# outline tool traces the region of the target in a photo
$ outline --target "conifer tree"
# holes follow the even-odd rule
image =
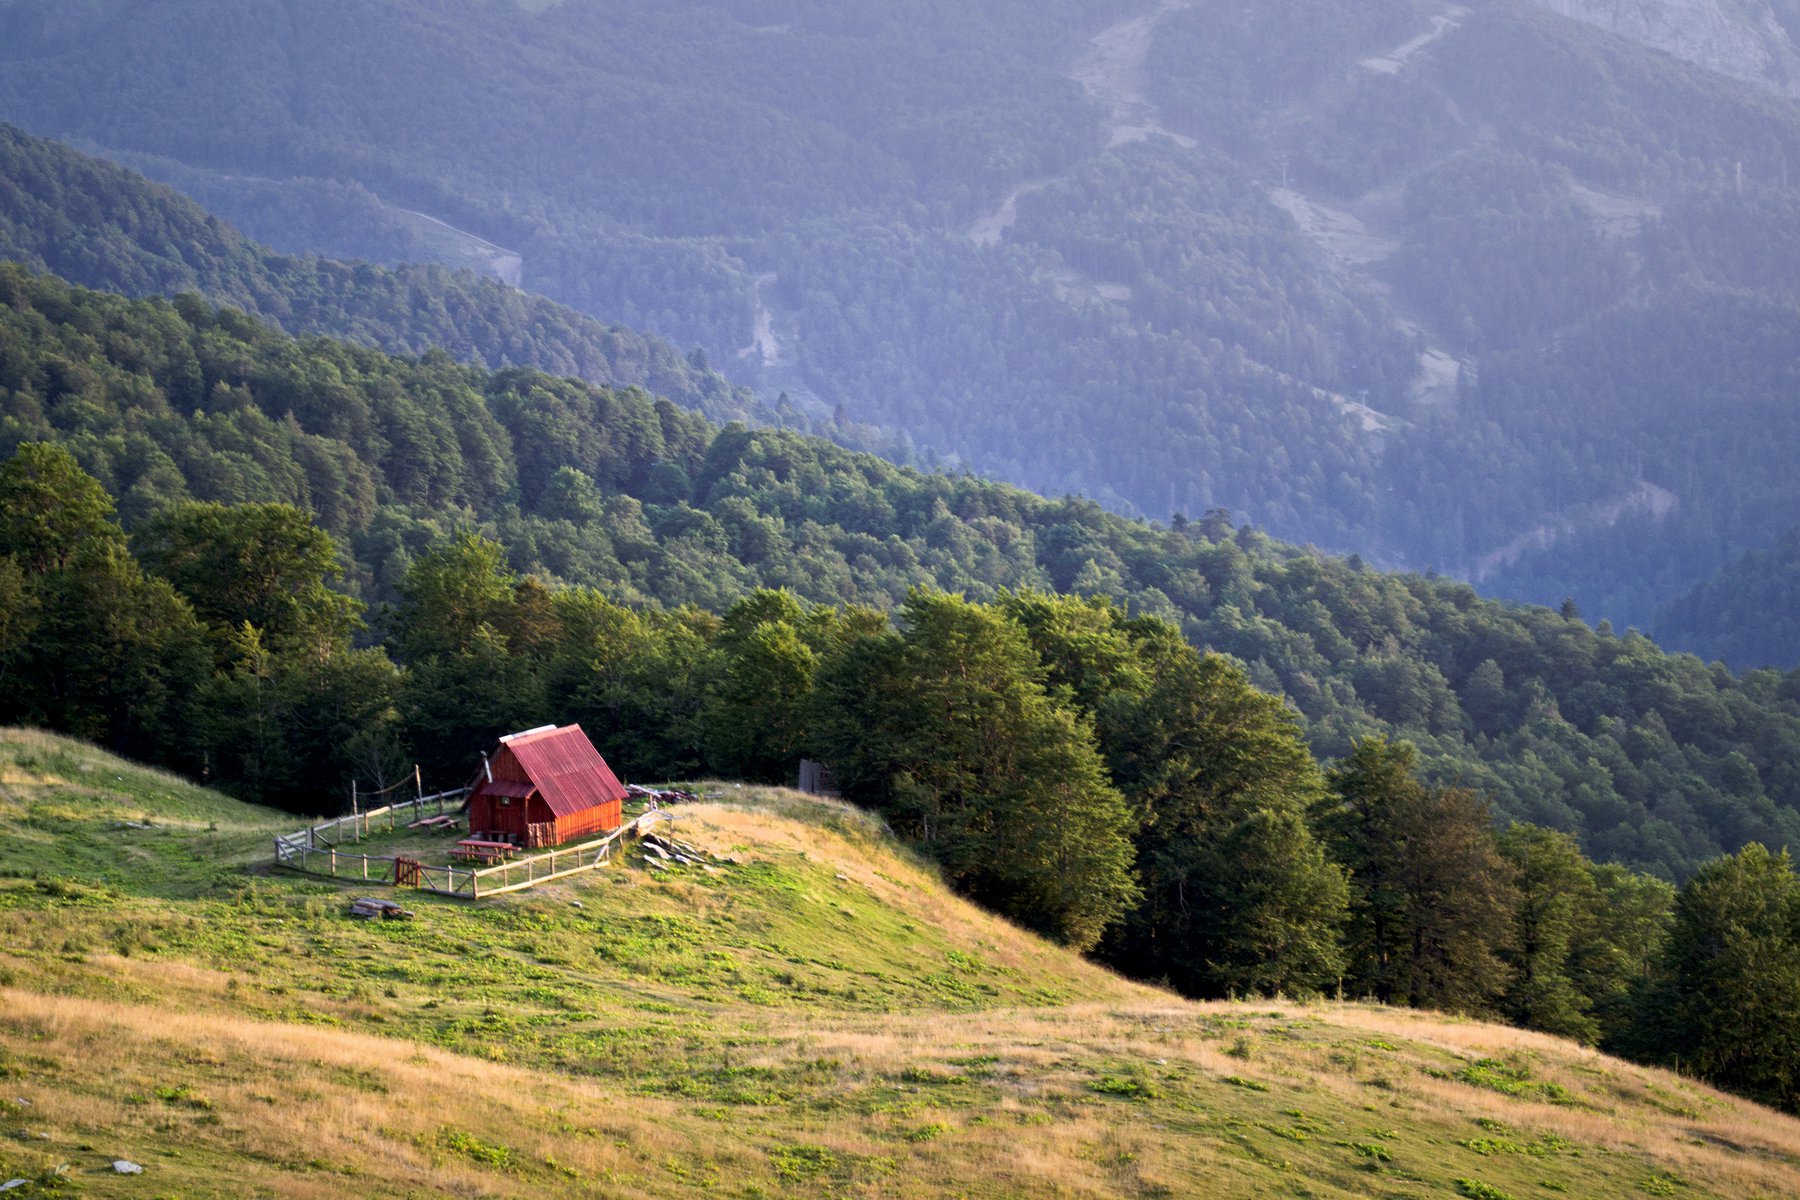
[[[1349,878],[1349,912],[1345,936],[1347,986],[1352,993],[1391,1002],[1404,999],[1410,901],[1406,887],[1405,859],[1408,815],[1418,809],[1423,789],[1412,773],[1415,759],[1411,745],[1370,738],[1357,743],[1351,754],[1328,773],[1329,796],[1322,801],[1316,822],[1334,858],[1347,870]]]
[[[1517,903],[1510,867],[1499,854],[1488,805],[1468,789],[1427,787],[1417,795],[1417,805],[1409,811],[1402,876],[1407,897],[1404,955],[1405,989],[1401,996],[1410,1006],[1464,1012],[1490,1012],[1509,981],[1509,970],[1502,956],[1512,941],[1511,917]]]
[[[1612,863],[1592,864],[1591,872],[1598,894],[1592,911],[1588,936],[1575,946],[1570,969],[1578,987],[1591,1001],[1603,1046],[1629,1048],[1632,1025],[1638,1020],[1641,1003],[1663,953],[1673,913],[1676,888],[1668,881]]]

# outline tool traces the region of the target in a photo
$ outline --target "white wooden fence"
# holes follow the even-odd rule
[[[610,861],[615,847],[625,838],[639,836],[658,821],[676,821],[677,814],[661,809],[647,811],[604,837],[483,868],[418,864],[417,888],[439,894],[471,899],[519,891],[594,869]],[[329,840],[350,827],[357,842],[367,836],[372,817],[376,828],[396,828],[394,813],[405,811],[414,820],[432,813],[414,809],[437,802],[441,813],[450,796],[459,800],[465,793],[461,790],[329,822],[275,838],[275,865],[309,874],[392,886],[396,884],[396,857],[353,853],[341,848],[349,839]]]
[[[366,839],[375,830],[393,831],[399,827],[430,816],[441,815],[452,808],[460,808],[465,802],[469,788],[458,788],[326,821],[293,834],[277,837],[277,858],[283,842],[304,844],[309,849],[328,848]]]

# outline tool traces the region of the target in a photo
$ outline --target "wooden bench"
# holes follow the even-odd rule
[[[454,857],[490,864],[504,861],[518,850],[510,843],[469,838],[459,841],[450,853]]]

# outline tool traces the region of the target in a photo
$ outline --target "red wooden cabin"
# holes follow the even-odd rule
[[[470,834],[501,838],[534,849],[610,832],[623,824],[622,804],[627,792],[578,724],[562,727],[548,726],[503,737],[477,776],[469,800]]]

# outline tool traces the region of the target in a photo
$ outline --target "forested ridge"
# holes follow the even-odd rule
[[[273,252],[202,209],[190,199],[126,169],[0,123],[0,256],[85,286],[132,296],[198,293],[295,334],[324,334],[398,353],[419,353],[434,348],[489,367],[527,366],[614,386],[640,385],[717,419],[770,415],[747,389],[733,387],[715,372],[701,370],[668,344],[475,275],[426,264],[376,265]]]
[[[703,352],[682,353],[663,339],[599,321],[574,309],[463,270],[407,261],[388,267],[303,254],[283,255],[251,241],[180,194],[127,169],[0,123],[0,255],[81,285],[131,296],[196,294],[246,312],[293,334],[322,334],[398,353],[445,352],[460,361],[491,367],[523,366],[615,387],[640,386],[719,421],[740,419],[807,431],[905,463],[919,456],[905,433],[861,425],[837,413],[805,413],[781,396],[763,398],[708,367]]]
[[[1216,0],[1125,13],[1090,0],[903,3],[853,11],[815,0],[546,5],[329,2],[297,15],[282,3],[66,6],[23,0],[0,13],[0,116],[119,155],[180,185],[277,248],[390,258],[429,251],[394,216],[417,208],[518,252],[525,286],[622,325],[704,348],[710,365],[795,403],[781,418],[894,431],[845,439],[951,463],[1153,517],[1225,506],[1286,538],[1477,579],[1485,591],[1554,603],[1571,594],[1588,616],[1650,629],[1663,607],[1745,552],[1763,552],[1794,527],[1785,372],[1800,326],[1789,263],[1800,150],[1800,111],[1792,102],[1514,0],[1469,4],[1284,0],[1253,12]]]
[[[1800,533],[1789,534],[1768,551],[1749,553],[1667,607],[1656,625],[1657,633],[1741,669],[1755,663],[1771,663],[1789,669],[1800,667]]]
[[[705,622],[761,588],[785,588],[805,602],[893,610],[922,582],[984,602],[1030,588],[1109,600],[1121,611],[1172,621],[1188,642],[1235,657],[1256,686],[1291,700],[1312,753],[1338,759],[1369,735],[1401,736],[1418,745],[1424,778],[1493,796],[1496,814],[1579,833],[1588,854],[1677,877],[1744,841],[1791,842],[1800,801],[1800,684],[1766,670],[1742,676],[1662,651],[1643,636],[1590,628],[1574,613],[1488,602],[1463,583],[1391,573],[1281,544],[1217,511],[1163,528],[1122,518],[1079,498],[1053,501],[974,477],[916,472],[794,432],[716,425],[667,401],[522,369],[488,372],[433,354],[411,360],[320,338],[298,340],[193,297],[135,301],[79,289],[11,265],[0,269],[0,449],[45,441],[67,447],[112,498],[127,529],[140,531],[185,502],[292,504],[334,540],[345,573],[333,589],[373,605],[361,644],[384,639],[415,569],[455,534],[477,530],[504,547],[505,567],[546,584],[596,587],[613,603]],[[705,757],[691,742],[629,767],[671,776],[699,768]],[[636,727],[646,747],[681,738],[680,723],[645,715]],[[143,754],[159,735],[101,726],[124,747]],[[447,737],[434,757],[455,759],[469,748]],[[681,672],[643,667],[667,687]]]

